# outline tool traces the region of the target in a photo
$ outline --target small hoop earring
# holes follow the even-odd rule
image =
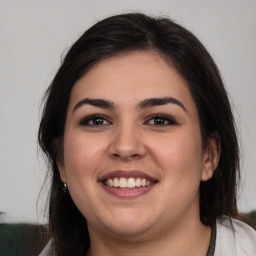
[[[62,187],[63,193],[67,193],[68,190],[67,185],[66,183],[63,183],[63,189]]]

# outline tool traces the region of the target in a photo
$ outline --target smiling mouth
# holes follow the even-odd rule
[[[159,181],[155,178],[150,176],[143,172],[136,170],[128,170],[130,171],[122,170],[116,170],[107,173],[100,177],[99,176],[98,182],[101,183],[105,191],[118,198],[123,199],[131,199],[136,198],[150,192],[153,188]]]
[[[123,177],[115,177],[113,178],[109,178],[104,180],[103,183],[105,186],[117,188],[124,189],[130,189],[142,187],[147,187],[156,182],[145,178],[136,177],[138,178],[130,177],[129,178]]]

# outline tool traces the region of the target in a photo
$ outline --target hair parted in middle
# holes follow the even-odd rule
[[[49,160],[52,182],[50,193],[49,223],[51,235],[54,239],[57,255],[79,255],[86,252],[89,247],[89,237],[85,219],[76,207],[68,193],[64,194],[62,190],[63,185],[58,171],[57,162],[63,162],[63,137],[65,129],[65,122],[71,91],[75,83],[95,65],[103,60],[116,55],[139,51],[154,51],[172,65],[185,80],[198,110],[203,148],[207,146],[207,138],[214,134],[218,134],[221,146],[221,154],[219,164],[212,178],[205,182],[201,182],[200,189],[200,217],[202,222],[207,225],[213,225],[217,218],[224,214],[233,217],[237,216],[236,195],[236,183],[239,176],[239,151],[234,121],[228,97],[217,67],[208,52],[196,37],[186,29],[167,18],[158,18],[150,17],[140,13],[129,13],[109,17],[97,23],[89,29],[75,42],[66,55],[45,96],[45,103],[38,136],[40,145]]]

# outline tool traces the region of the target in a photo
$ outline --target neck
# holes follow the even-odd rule
[[[202,224],[199,219],[199,218],[191,222],[186,221],[178,226],[172,227],[170,231],[160,234],[156,231],[154,236],[141,235],[129,237],[112,236],[109,234],[98,233],[94,230],[90,230],[91,246],[87,256],[120,256],[118,255],[126,256],[130,255],[137,256],[145,256],[143,255],[152,256],[166,256],[173,255],[177,256],[192,255],[205,256],[209,247],[211,235],[211,228]]]

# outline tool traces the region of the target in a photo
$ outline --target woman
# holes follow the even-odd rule
[[[255,255],[256,234],[251,228],[232,218],[239,218],[236,202],[236,182],[239,177],[239,150],[233,117],[227,95],[217,68],[209,54],[199,41],[187,30],[166,18],[153,18],[140,14],[133,13],[114,16],[101,21],[85,32],[71,48],[65,58],[46,94],[46,101],[39,131],[39,143],[49,160],[52,177],[52,184],[50,192],[49,225],[50,242],[41,255],[105,255]]]

